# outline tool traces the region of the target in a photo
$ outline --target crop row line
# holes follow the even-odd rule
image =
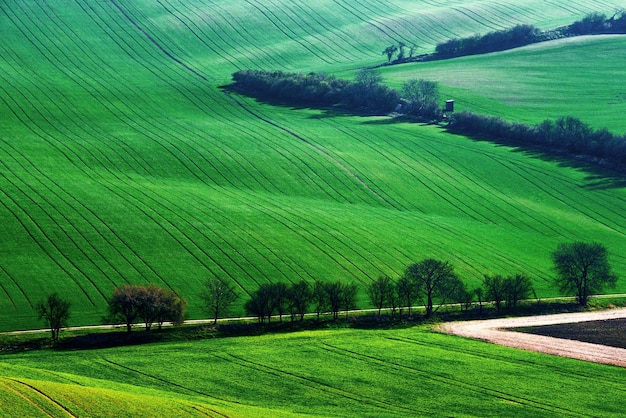
[[[369,354],[360,353],[356,351],[339,347],[326,343],[321,343],[321,346],[331,352],[342,354],[346,356],[369,364],[372,360],[383,365],[392,367],[398,370],[408,371],[416,374],[426,379],[447,385],[457,387],[463,390],[479,394],[497,398],[526,405],[535,409],[551,412],[559,411],[557,412],[573,416],[581,416],[580,412],[517,395],[509,393],[493,388],[478,384],[476,382],[468,383],[459,378],[454,378],[449,375],[436,372],[432,370],[425,371],[418,368]],[[591,417],[592,415],[584,414],[584,416]]]
[[[523,364],[534,369],[543,368],[548,368],[565,377],[574,375],[584,379],[597,379],[597,374],[591,372],[585,373],[585,369],[579,367],[565,368],[552,363],[548,364],[545,362],[534,361],[527,358],[513,358],[509,355],[501,355],[497,354],[492,350],[486,350],[469,348],[466,346],[460,349],[458,345],[430,341],[426,343],[415,338],[394,336],[385,338],[389,340],[429,348],[437,347],[446,352],[456,352],[462,355],[472,356],[478,360],[486,358],[509,364],[515,367]],[[620,389],[621,385],[617,382],[606,380],[601,380],[602,385],[612,386],[615,389]]]
[[[366,404],[379,409],[387,410],[391,408],[408,413],[423,413],[426,411],[421,411],[401,405],[359,394],[334,386],[319,379],[294,373],[265,364],[259,363],[231,353],[226,353],[227,356],[235,360],[240,367],[247,368],[281,378],[286,376],[299,383],[333,396],[340,396],[353,401]],[[222,360],[229,361],[222,356],[214,355]]]

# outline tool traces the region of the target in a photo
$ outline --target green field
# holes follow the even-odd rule
[[[484,273],[527,273],[534,279],[539,296],[554,296],[548,253],[564,240],[598,240],[608,247],[614,269],[622,277],[626,275],[624,206],[626,199],[623,178],[582,170],[566,162],[447,134],[440,128],[371,117],[338,115],[318,110],[274,107],[221,91],[237,69],[252,68],[332,72],[349,78],[362,66],[384,62],[383,47],[399,41],[419,46],[417,53],[432,51],[437,42],[529,22],[546,29],[571,22],[594,10],[611,14],[620,2],[580,0],[563,6],[554,2],[393,2],[275,1],[239,2],[217,1],[4,2],[0,8],[0,166],[0,243],[0,331],[39,327],[31,307],[46,294],[57,290],[73,302],[72,324],[100,323],[107,296],[121,283],[152,283],[173,288],[190,301],[190,317],[203,317],[198,295],[204,280],[215,275],[234,281],[244,296],[265,281],[312,279],[355,281],[364,285],[381,274],[400,275],[407,264],[429,256],[451,261],[469,286],[476,286]],[[391,67],[384,72],[391,86],[409,77],[432,77],[461,107],[529,122],[569,114],[621,133],[625,72],[619,65],[626,41],[622,36],[534,45],[522,50],[442,62]],[[597,93],[582,96],[580,92],[592,85]],[[616,291],[626,291],[626,281],[621,279]]]
[[[417,327],[390,331],[360,330],[331,330],[251,337],[225,338],[189,343],[173,343],[87,351],[29,353],[0,358],[0,411],[19,411],[28,416],[42,415],[42,409],[54,416],[67,416],[66,411],[75,416],[330,416],[353,417],[456,416],[608,417],[623,415],[624,372],[622,368],[598,365],[501,347],[431,332],[424,328]]]
[[[326,72],[351,79],[361,67],[384,63],[383,48],[399,42],[417,46],[416,54],[432,52],[438,42],[528,23],[544,29],[568,24],[594,11],[611,15],[622,1],[415,1],[162,0],[49,2],[4,0],[0,10],[0,331],[40,328],[32,306],[54,290],[73,302],[71,325],[100,323],[112,288],[127,283],[172,287],[189,300],[191,318],[203,317],[199,295],[202,283],[213,275],[233,281],[244,297],[263,282],[324,279],[366,283],[382,274],[397,277],[409,263],[430,257],[451,261],[470,288],[478,285],[484,273],[529,274],[540,297],[555,296],[549,254],[561,241],[599,241],[608,247],[615,272],[620,276],[616,292],[626,292],[626,180],[624,176],[586,168],[573,161],[448,134],[440,127],[397,121],[387,117],[360,117],[318,110],[270,106],[220,89],[241,69]],[[423,327],[392,330],[327,330],[80,351],[39,351],[0,355],[0,416],[508,416],[619,416],[623,413],[624,369],[520,351],[434,333]],[[625,134],[626,36],[604,36],[561,40],[493,54],[442,61],[381,68],[388,85],[398,88],[408,77],[438,80],[442,94],[464,109],[528,123],[572,115],[595,127]],[[362,291],[360,307],[369,306]]]
[[[379,50],[396,41],[419,45],[418,53],[432,51],[437,42],[527,22],[546,29],[574,21],[592,11],[612,12],[619,2],[577,1],[566,6],[536,1],[502,5],[479,1],[444,3],[397,1],[382,6],[375,2],[204,1],[43,3],[32,1],[6,1],[0,9],[3,34],[0,44],[0,215],[0,331],[39,327],[31,307],[48,292],[59,291],[73,302],[72,324],[99,323],[111,289],[124,283],[153,283],[174,288],[190,301],[190,317],[203,317],[198,296],[202,282],[215,275],[234,281],[244,296],[262,282],[323,279],[355,281],[364,285],[385,273],[397,278],[407,264],[429,256],[451,261],[467,284],[475,287],[484,273],[528,273],[542,296],[551,296],[549,252],[565,240],[597,240],[608,246],[616,273],[626,275],[623,179],[581,170],[565,161],[544,159],[516,150],[448,135],[442,129],[378,118],[351,117],[307,109],[276,108],[222,92],[218,87],[229,82],[231,73],[242,68],[324,71],[350,77],[362,66],[385,61]],[[534,45],[522,50],[442,62],[391,67],[383,72],[392,86],[411,76],[440,80],[442,91],[456,99],[459,107],[530,122],[570,114],[620,133],[624,102],[623,36]],[[620,280],[617,291],[626,291],[626,281]]]

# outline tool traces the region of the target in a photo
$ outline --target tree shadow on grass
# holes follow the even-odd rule
[[[547,162],[555,164],[559,167],[573,169],[582,172],[586,174],[585,183],[581,187],[590,190],[605,190],[626,188],[626,167],[608,166],[594,158],[586,156],[572,155],[559,150],[530,145],[513,144],[505,140],[491,139],[482,138],[477,135],[458,134],[447,131],[453,135],[460,135],[477,142],[487,142],[511,149],[513,152],[520,153],[527,157],[539,159]],[[447,130],[444,125],[442,129]]]

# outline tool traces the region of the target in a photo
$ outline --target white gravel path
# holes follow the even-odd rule
[[[511,328],[570,323],[626,318],[626,308],[593,312],[557,314],[541,316],[523,317],[444,323],[437,328],[446,333],[485,341],[505,346],[594,362],[626,367],[626,349],[617,348],[572,340],[515,332],[506,329]]]

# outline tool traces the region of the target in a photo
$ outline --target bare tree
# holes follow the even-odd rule
[[[408,316],[412,315],[411,314],[411,310],[412,306],[416,299],[418,294],[416,285],[410,276],[404,275],[398,279],[396,286],[397,294],[399,303],[401,307],[405,305],[408,309]],[[402,310],[399,314],[402,315]]]
[[[506,305],[509,310],[515,310],[519,301],[529,298],[533,291],[532,281],[528,276],[521,274],[517,274],[513,276],[509,276],[504,280],[504,284],[506,299]]]
[[[139,315],[140,298],[141,298],[140,292],[137,291],[137,286],[127,284],[114,289],[113,295],[108,299],[108,310],[110,319],[114,321],[118,321],[125,323],[128,332],[132,332],[132,326]]]
[[[347,283],[342,286],[341,295],[341,301],[342,307],[346,314],[346,319],[350,310],[356,309],[357,305],[356,304],[356,299],[358,292],[358,287],[356,283]]]
[[[225,281],[215,277],[206,281],[201,296],[204,301],[206,309],[213,319],[215,325],[219,317],[224,315],[232,305],[239,297],[238,293],[234,287]]]
[[[391,62],[393,56],[398,50],[397,46],[393,45],[392,45],[390,46],[389,46],[382,51],[382,54],[387,56],[388,62]]]
[[[485,275],[483,279],[483,285],[485,289],[485,298],[493,302],[496,307],[496,311],[500,311],[502,305],[502,301],[506,299],[506,294],[504,284],[504,280],[503,276],[499,275],[492,275],[494,276]]]
[[[63,299],[56,293],[52,293],[45,299],[36,304],[35,309],[38,314],[38,318],[44,320],[51,332],[51,339],[54,341],[58,341],[60,329],[66,326],[70,315],[70,311],[71,303]]]
[[[109,319],[113,321],[118,321],[126,324],[127,332],[131,332],[133,325],[138,318],[144,323],[146,331],[150,331],[152,325],[156,322],[160,328],[165,321],[170,321],[175,324],[181,324],[184,319],[187,303],[184,299],[180,298],[175,292],[169,289],[164,289],[152,284],[148,286],[126,284],[121,287],[116,288],[108,302]]]
[[[312,294],[312,302],[314,306],[314,309],[317,315],[317,319],[319,322],[321,313],[328,308],[328,297],[325,283],[321,281],[317,280],[313,283]]]
[[[290,308],[292,315],[292,320],[296,315],[300,317],[300,321],[304,321],[304,316],[310,303],[311,303],[313,294],[309,283],[304,280],[298,282],[291,285],[289,289],[289,296]]]
[[[581,306],[586,306],[590,295],[600,292],[606,287],[614,287],[618,277],[612,273],[608,260],[608,251],[602,244],[595,242],[590,243],[580,242],[558,244],[557,248],[551,255],[557,275],[553,281],[563,294],[575,294],[578,302]]]
[[[454,268],[449,262],[445,262],[433,259],[425,259],[423,261],[409,265],[406,270],[405,275],[413,281],[416,285],[418,292],[424,296],[426,304],[426,317],[430,317],[443,305],[452,298],[458,297],[458,291],[462,283],[454,272]],[[438,300],[438,306],[434,306],[434,299]]]
[[[378,311],[378,317],[380,317],[382,309],[384,306],[392,301],[394,290],[394,284],[391,278],[387,276],[382,276],[370,283],[367,288],[367,293],[371,303]]]

